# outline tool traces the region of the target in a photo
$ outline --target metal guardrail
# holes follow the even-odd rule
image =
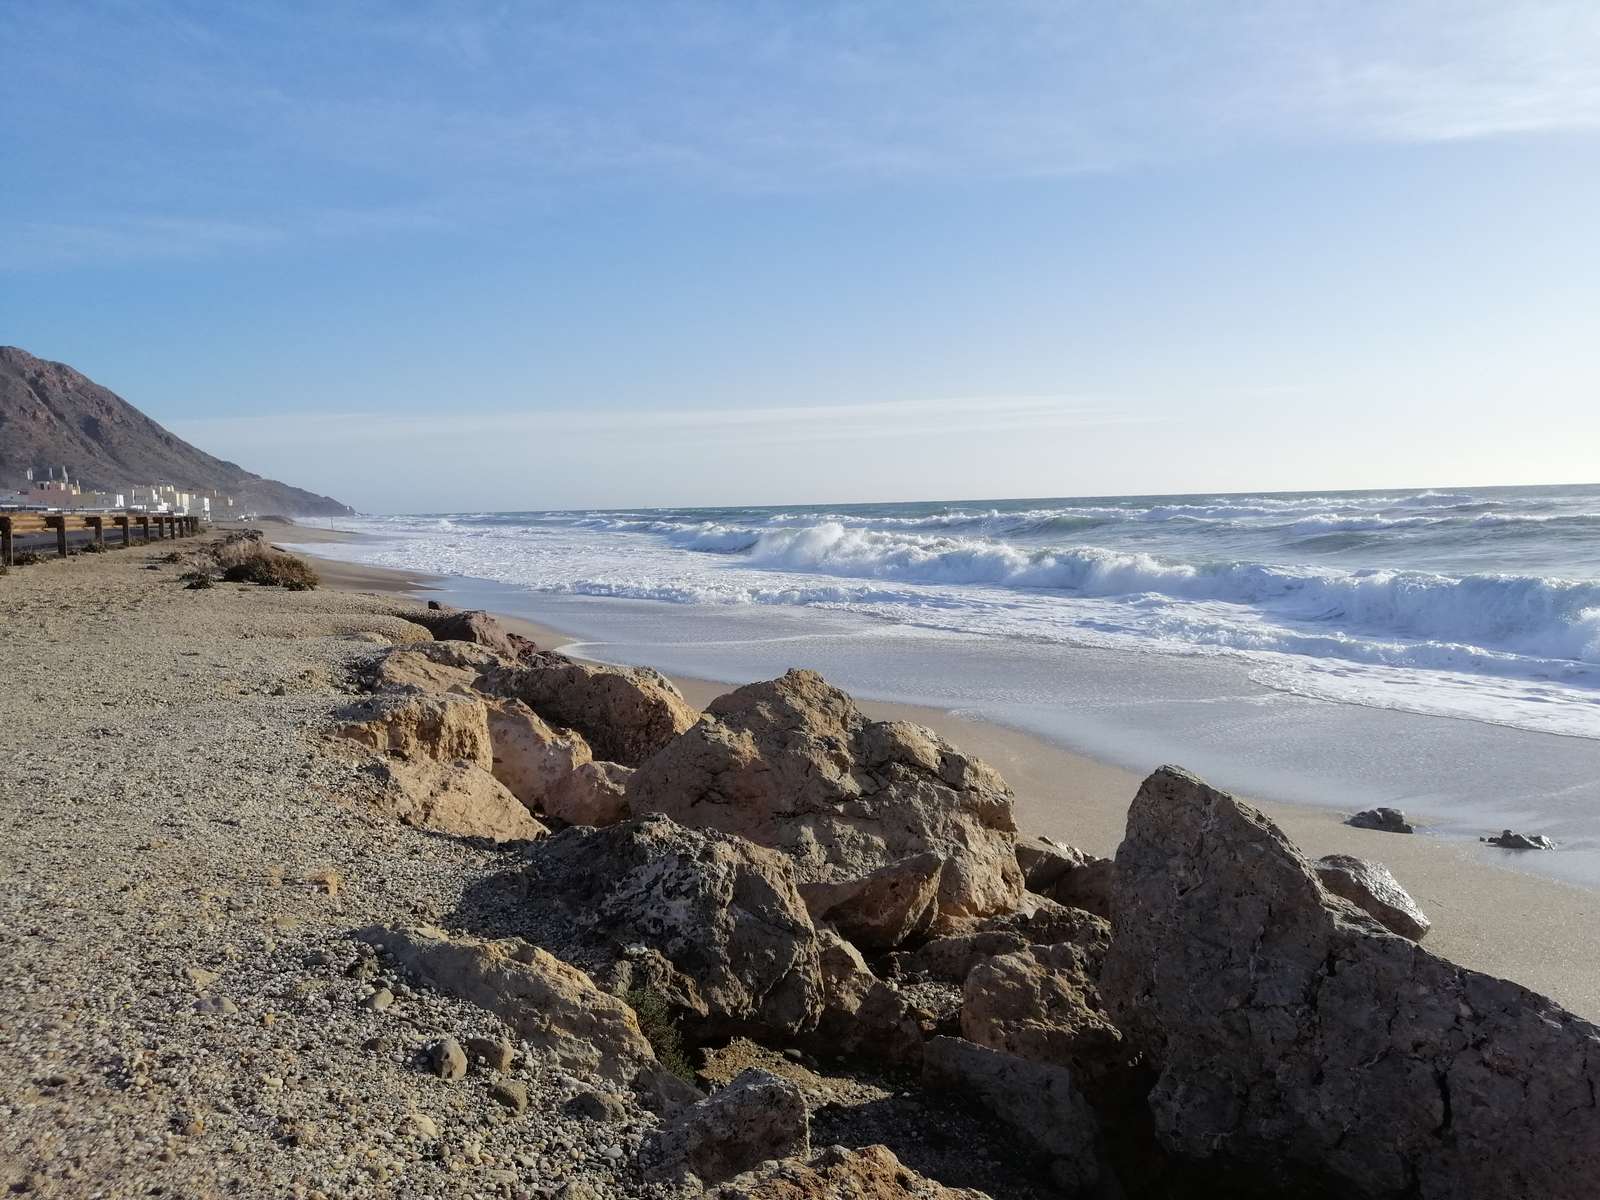
[[[95,545],[106,546],[105,528],[108,524],[121,530],[121,547],[133,545],[133,530],[139,528],[143,544],[152,542],[152,527],[157,541],[200,533],[200,517],[171,514],[130,512],[74,513],[16,513],[0,513],[0,565],[11,566],[14,560],[14,538],[55,531],[58,557],[68,557],[68,533],[72,531],[92,531]]]

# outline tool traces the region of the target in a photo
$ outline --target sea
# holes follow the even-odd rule
[[[703,508],[452,513],[367,517],[351,523],[361,540],[306,550],[450,577],[457,598],[541,620],[584,637],[579,653],[735,683],[806,664],[867,697],[933,704],[1030,730],[1080,750],[1139,769],[1174,760],[1201,768],[1221,785],[1345,809],[1373,801],[1410,806],[1447,836],[1530,822],[1588,852],[1538,868],[1600,881],[1600,485],[1093,497]]]

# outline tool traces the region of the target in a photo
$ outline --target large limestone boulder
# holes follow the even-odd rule
[[[1071,1071],[1059,1066],[1031,1061],[959,1038],[934,1037],[924,1047],[923,1078],[925,1087],[953,1089],[996,1116],[1037,1152],[1051,1160],[1050,1175],[1060,1187],[1075,1192],[1094,1186],[1102,1177],[1100,1133],[1092,1111],[1075,1084]]]
[[[527,910],[546,932],[572,951],[564,956],[603,971],[616,965],[626,970],[628,985],[658,991],[687,1015],[692,1031],[701,1036],[749,1033],[789,1036],[814,1028],[823,1005],[817,936],[795,885],[792,865],[782,854],[717,831],[688,829],[658,814],[602,829],[574,826],[530,848],[526,861]]]
[[[1127,832],[1116,859],[1115,927],[1100,988],[1122,1028],[1160,1073],[1148,1100],[1159,1140],[1172,1152],[1234,1171],[1258,1186],[1293,1188],[1309,1178],[1333,1194],[1373,1197],[1575,1200],[1593,1195],[1600,1175],[1600,1029],[1525,988],[1441,960],[1325,890],[1314,868],[1265,815],[1178,768],[1163,767],[1145,780],[1129,812]]]
[[[663,1071],[630,1006],[600,989],[583,971],[520,939],[486,940],[451,936],[432,927],[405,928],[374,926],[359,931],[357,937],[387,952],[405,972],[422,984],[463,999],[499,1017],[519,1039],[562,1070],[659,1095],[665,1093],[687,1102],[699,1094]]]
[[[476,763],[463,760],[443,763],[390,760],[376,764],[374,770],[382,786],[382,806],[395,818],[414,827],[465,837],[475,837],[501,841],[528,840],[545,836],[549,832],[507,788]]]
[[[493,774],[530,810],[542,809],[547,796],[569,775],[593,757],[582,736],[571,731],[554,729],[520,700],[494,700],[487,703],[487,720],[491,744]]]
[[[749,685],[717,699],[700,722],[642,765],[628,787],[633,812],[660,811],[688,825],[717,828],[784,851],[796,862],[802,889],[815,919],[828,921],[861,946],[889,947],[920,936],[951,931],[968,920],[1014,909],[1022,896],[1022,879],[1013,851],[1012,792],[990,766],[962,755],[927,729],[903,722],[869,722],[848,696],[811,671],[791,671],[778,680]]]
[[[707,1193],[708,1200],[991,1200],[986,1194],[972,1189],[946,1187],[903,1165],[887,1147],[878,1144],[852,1150],[836,1145],[817,1151],[805,1158],[790,1158],[773,1161],[740,1175]]]
[[[1051,946],[1031,946],[1019,951],[997,955],[977,964],[965,977],[961,1015],[961,1034],[969,1041],[1030,1060],[1072,1068],[1089,1078],[1126,1064],[1127,1056],[1120,1031],[1106,1013],[1093,975],[1088,953],[1069,942]]]
[[[486,770],[494,765],[486,707],[482,699],[458,694],[379,693],[348,706],[336,714],[336,734],[382,754],[417,762],[468,761]]]
[[[580,765],[552,786],[544,797],[543,807],[546,814],[570,824],[603,827],[627,820],[631,814],[626,795],[628,781],[634,770],[616,763],[592,761]]]
[[[1351,902],[1395,933],[1419,942],[1431,928],[1430,920],[1384,865],[1346,855],[1334,854],[1318,859],[1314,865],[1319,880],[1328,891]]]
[[[586,739],[596,759],[636,766],[694,724],[699,715],[666,677],[655,670],[578,662],[552,651],[527,655],[518,666],[495,673],[484,684],[498,695],[519,698],[551,724],[575,730]]]
[[[806,1155],[810,1149],[808,1113],[804,1095],[795,1083],[756,1068],[747,1068],[727,1085],[704,1100],[680,1110],[647,1141],[641,1156],[648,1177],[672,1181],[691,1174],[703,1184],[717,1184],[769,1160]]]

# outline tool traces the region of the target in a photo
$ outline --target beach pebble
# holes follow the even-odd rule
[[[432,1044],[428,1051],[428,1064],[433,1073],[446,1080],[457,1080],[465,1077],[467,1073],[467,1058],[460,1043],[453,1037],[446,1037]]]

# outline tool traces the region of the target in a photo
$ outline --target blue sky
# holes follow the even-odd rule
[[[1600,416],[1600,7],[1590,3],[904,3],[0,3],[0,340],[75,365],[205,448],[375,511],[1577,481],[1595,478]]]

